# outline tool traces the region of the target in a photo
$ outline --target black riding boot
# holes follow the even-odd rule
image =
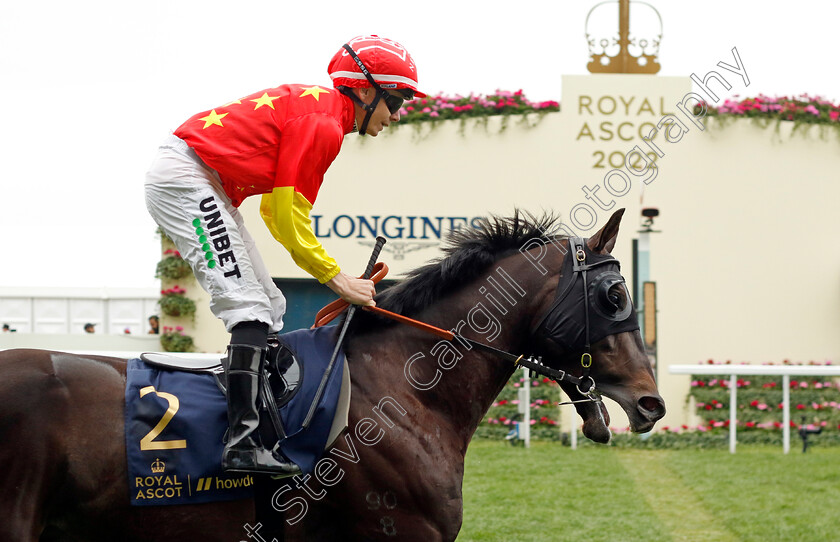
[[[223,453],[222,466],[226,471],[256,472],[290,476],[301,472],[296,464],[265,449],[259,442],[259,434],[254,434],[259,424],[259,413],[258,409],[259,395],[259,385],[266,354],[265,350],[249,345],[237,344],[228,346],[228,357],[226,366],[228,414],[229,427],[228,440]]]

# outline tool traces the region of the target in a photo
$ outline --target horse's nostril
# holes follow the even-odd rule
[[[652,396],[646,396],[639,399],[638,404],[639,408],[645,412],[651,420],[656,420],[662,418],[665,413],[665,407],[661,398]]]

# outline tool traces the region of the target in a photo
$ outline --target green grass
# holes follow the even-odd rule
[[[726,450],[645,450],[599,447],[586,447],[575,450],[550,442],[532,443],[531,449],[513,448],[497,441],[473,441],[467,455],[464,489],[464,522],[458,541],[575,541],[762,541],[840,541],[840,451],[836,448],[812,448],[806,455],[794,449],[786,457],[780,447],[740,446],[734,456]]]

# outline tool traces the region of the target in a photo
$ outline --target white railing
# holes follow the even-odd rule
[[[92,323],[96,326],[95,334],[123,335],[127,331],[133,335],[145,335],[149,329],[148,318],[160,312],[157,303],[159,296],[158,290],[146,288],[114,288],[0,287],[0,321],[21,334],[37,333],[85,335],[85,323]]]
[[[135,358],[144,352],[164,352],[160,343],[160,335],[148,335],[67,334],[7,333],[0,333],[0,351],[13,349],[30,348],[64,352],[83,355],[96,355],[114,357],[126,359]],[[204,361],[218,360],[224,355],[220,353],[167,353],[176,357],[182,357]]]
[[[730,404],[729,447],[731,453],[735,453],[736,449],[737,381],[734,377],[739,376],[755,376],[774,375],[783,377],[783,450],[785,454],[789,453],[790,447],[790,376],[840,376],[840,366],[786,365],[673,365],[669,366],[669,372],[673,374],[704,375],[729,375]]]

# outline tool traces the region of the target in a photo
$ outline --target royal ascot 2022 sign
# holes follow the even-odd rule
[[[599,170],[625,167],[626,152],[657,130],[657,122],[667,115],[674,115],[675,106],[692,87],[688,77],[663,77],[646,75],[610,74],[609,75],[563,76],[563,93],[564,115],[569,115],[566,133],[576,148],[583,148],[586,152],[576,153],[577,159],[584,161],[575,165],[581,168]],[[636,169],[642,169],[646,166],[641,155],[635,155],[636,164],[629,165]],[[657,153],[648,148],[646,154],[651,163],[656,161]]]
[[[580,95],[577,102],[578,114],[592,117],[593,121],[583,121],[575,140],[587,139],[592,142],[603,142],[608,146],[610,141],[628,142],[643,138],[653,130],[656,130],[656,121],[663,116],[672,113],[666,110],[666,99],[662,96],[651,99],[645,96],[604,95],[600,96]],[[620,168],[624,166],[625,151],[619,150],[599,150],[592,151],[592,168]],[[628,118],[632,120],[597,120],[602,118],[612,119],[618,117]],[[656,154],[651,150],[647,155],[655,162]],[[632,165],[636,169],[640,166]]]

